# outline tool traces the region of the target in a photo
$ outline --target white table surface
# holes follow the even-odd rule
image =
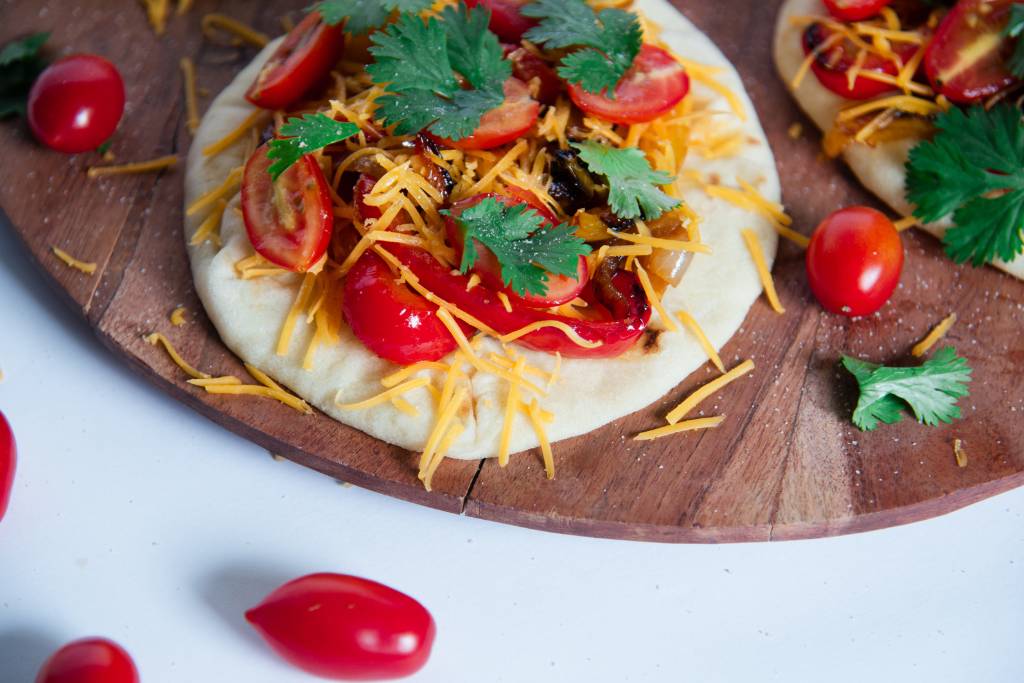
[[[1024,679],[1024,489],[936,520],[863,535],[807,542],[721,546],[673,546],[606,541],[547,534],[441,513],[351,487],[271,456],[157,392],[114,360],[48,289],[6,227],[0,227],[0,404],[18,435],[20,459],[10,512],[0,525],[0,683],[30,683],[45,655],[67,640],[88,635],[112,636],[133,653],[146,683],[285,683],[314,680],[280,662],[243,622],[242,612],[283,581],[317,570],[368,576],[410,593],[432,609],[439,631],[433,658],[414,680],[443,682],[824,681],[1018,682]]]

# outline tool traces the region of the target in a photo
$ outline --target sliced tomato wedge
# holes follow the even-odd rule
[[[276,182],[271,180],[269,170],[272,160],[268,158],[269,144],[265,144],[256,151],[246,165],[241,192],[243,217],[249,238],[256,252],[278,266],[296,272],[305,272],[321,260],[329,245],[333,231],[333,210],[328,184],[320,167],[313,156],[307,154],[280,176]]]
[[[369,250],[361,256],[346,276],[344,292],[343,315],[356,337],[372,352],[384,359],[402,365],[408,365],[422,361],[436,361],[456,350],[457,344],[451,333],[437,317],[438,306],[402,284],[381,257]],[[462,327],[465,333],[470,334],[472,328]]]
[[[534,0],[465,0],[466,5],[472,8],[482,5],[491,11],[491,16],[489,27],[502,41],[518,44],[529,29],[537,25],[537,21],[522,14],[521,8]]]
[[[960,0],[939,25],[925,55],[924,68],[930,82],[935,90],[953,102],[960,104],[975,103],[996,94],[1018,82],[1007,66],[1007,61],[1013,51],[1013,42],[1003,35],[1014,3],[1010,0]]]
[[[614,123],[629,124],[649,122],[671,110],[689,93],[690,81],[685,69],[669,52],[653,45],[644,44],[632,66],[616,86],[614,99],[598,94],[588,93],[578,84],[568,83],[569,94],[574,103],[585,112]]]
[[[842,40],[831,47],[819,53],[811,64],[811,68],[820,83],[829,90],[848,99],[860,100],[873,98],[881,94],[900,89],[896,85],[858,75],[850,88],[848,73],[855,63],[858,49],[850,40]],[[808,26],[803,35],[803,47],[805,54],[810,54],[834,35],[835,31],[820,23],[813,23]],[[874,72],[895,77],[899,72],[899,67],[894,61],[885,59],[870,52],[861,68],[861,72]],[[893,48],[895,53],[905,62],[912,58],[918,46],[912,44],[894,43]]]
[[[252,104],[266,109],[283,110],[298,101],[315,86],[328,76],[332,67],[341,57],[344,50],[345,40],[342,26],[328,26],[317,12],[312,12],[293,29],[264,66],[245,96]]]
[[[505,293],[511,301],[535,308],[549,308],[571,302],[579,296],[589,279],[586,257],[580,256],[576,275],[572,277],[548,273],[547,290],[544,294],[528,293],[523,297],[504,284],[500,262],[491,250],[477,242],[477,259],[472,269],[474,273],[478,274],[483,285],[493,290]],[[449,240],[455,249],[457,261],[461,262],[464,245],[464,235],[456,218],[464,211],[488,198],[493,198],[509,206],[526,205],[540,214],[547,229],[558,225],[558,219],[528,190],[510,187],[507,196],[490,193],[478,195],[454,204],[451,209],[451,215],[446,217],[446,229]]]
[[[512,61],[514,76],[528,85],[534,97],[543,104],[551,105],[555,104],[563,88],[563,83],[554,68],[543,59],[524,47],[519,47],[512,45],[505,45],[506,58]]]
[[[537,121],[541,105],[531,97],[528,86],[518,78],[512,77],[505,82],[504,87],[505,100],[502,105],[484,115],[479,126],[470,136],[457,141],[444,138],[435,138],[440,144],[459,149],[485,150],[501,146],[522,137]]]
[[[889,5],[892,0],[824,0],[826,7],[831,15],[840,20],[846,22],[861,21],[877,16],[883,8]]]
[[[482,286],[466,291],[466,276],[454,273],[425,250],[401,245],[388,245],[387,249],[404,263],[420,280],[421,284],[441,298],[452,303],[501,334],[510,334],[536,322],[553,321],[564,323],[586,341],[601,343],[593,348],[581,347],[556,328],[542,328],[517,339],[517,343],[536,350],[576,358],[609,358],[621,355],[633,346],[645,331],[651,317],[651,308],[643,289],[633,272],[620,270],[609,276],[606,286],[598,287],[587,286],[582,295],[590,303],[591,319],[581,320],[525,307],[516,307],[510,312],[505,309],[493,290]]]

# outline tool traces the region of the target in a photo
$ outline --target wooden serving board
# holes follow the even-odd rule
[[[276,453],[355,485],[447,511],[546,530],[606,537],[675,542],[713,542],[807,538],[881,528],[939,515],[1024,483],[1024,284],[992,270],[957,267],[944,258],[937,240],[916,233],[904,235],[908,259],[900,290],[879,315],[855,321],[823,313],[809,295],[800,250],[784,243],[774,274],[788,313],[778,317],[760,300],[750,312],[742,329],[722,354],[729,365],[752,356],[757,372],[706,402],[710,413],[729,415],[720,429],[647,443],[632,442],[633,433],[661,424],[666,410],[713,375],[704,367],[651,407],[590,434],[556,444],[557,480],[546,481],[537,454],[520,454],[506,470],[493,462],[445,462],[430,494],[417,481],[414,456],[319,415],[307,419],[276,403],[256,399],[216,397],[191,388],[163,352],[141,341],[144,334],[162,330],[192,362],[212,373],[242,373],[240,362],[223,347],[194,293],[182,237],[182,171],[90,181],[84,173],[96,155],[69,158],[39,148],[19,121],[0,122],[0,204],[26,245],[26,252],[110,350],[161,389],[220,424]],[[0,0],[0,44],[30,31],[54,31],[50,46],[59,53],[96,52],[118,63],[126,79],[130,106],[112,148],[121,162],[188,151],[178,63],[185,54],[197,60],[200,86],[215,94],[255,55],[252,48],[213,45],[201,37],[198,20],[205,12],[222,11],[276,36],[281,15],[308,5],[309,1],[198,0],[191,15],[172,19],[166,36],[154,39],[139,3],[129,0]],[[788,207],[804,233],[838,205],[877,204],[839,164],[821,161],[816,132],[791,140],[786,130],[798,120],[812,132],[775,75],[769,50],[777,2],[675,0],[675,4],[721,46],[743,74],[777,155]],[[836,364],[842,352],[888,363],[906,361],[910,346],[952,310],[961,317],[949,338],[976,368],[971,396],[962,402],[966,418],[949,427],[925,428],[910,420],[864,435],[849,422],[856,386]],[[54,244],[100,267],[92,278],[68,268],[51,255]],[[190,324],[173,329],[167,317],[178,304],[188,307]],[[970,457],[967,468],[958,468],[951,448],[954,438],[962,439]]]

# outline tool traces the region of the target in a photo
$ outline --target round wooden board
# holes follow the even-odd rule
[[[307,419],[273,402],[211,396],[191,388],[165,354],[142,341],[143,335],[159,329],[194,363],[212,373],[245,372],[218,339],[193,291],[182,238],[182,171],[90,181],[83,172],[96,156],[64,157],[37,147],[19,121],[0,123],[0,145],[4,149],[0,203],[33,259],[111,350],[159,387],[211,419],[277,453],[342,480],[403,499],[453,512],[546,530],[605,537],[673,542],[715,542],[807,538],[881,528],[939,515],[1024,483],[1024,335],[1024,284],[992,270],[957,267],[944,258],[937,241],[919,234],[905,235],[908,258],[901,288],[880,315],[853,321],[823,313],[810,297],[798,248],[784,244],[774,273],[788,313],[778,317],[761,300],[722,355],[731,366],[744,357],[757,360],[757,372],[707,402],[708,411],[729,416],[718,430],[648,443],[633,442],[630,435],[661,423],[666,410],[713,375],[705,367],[659,402],[593,433],[556,444],[557,480],[546,481],[537,454],[521,454],[504,470],[493,461],[445,463],[430,494],[417,481],[413,456],[319,415]],[[57,53],[97,52],[120,65],[129,91],[129,110],[112,147],[119,160],[135,160],[188,151],[178,62],[186,54],[197,60],[200,86],[215,94],[253,57],[253,49],[214,45],[202,39],[198,24],[203,12],[226,12],[272,35],[280,32],[279,17],[308,5],[308,0],[253,3],[242,0],[198,0],[191,15],[172,19],[163,39],[154,38],[138,2],[0,0],[0,44],[30,31],[54,31],[50,44]],[[821,161],[816,132],[791,140],[786,131],[795,121],[812,131],[776,77],[769,51],[777,2],[675,0],[675,4],[718,43],[743,74],[778,157],[788,207],[804,233],[836,206],[875,202],[839,164]],[[976,369],[971,396],[962,402],[966,418],[952,425],[929,429],[909,421],[864,435],[848,421],[856,388],[836,364],[842,352],[884,362],[905,362],[911,345],[952,310],[961,319],[948,338]],[[68,268],[51,255],[53,245],[100,266],[93,278]],[[167,317],[178,304],[188,307],[189,325],[173,329]],[[962,438],[971,461],[959,469],[951,451],[954,438]]]

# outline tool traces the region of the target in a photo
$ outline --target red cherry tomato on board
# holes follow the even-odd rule
[[[899,234],[890,220],[883,213],[867,207],[849,207],[835,212],[826,218],[813,234],[806,256],[806,265],[810,287],[825,310],[853,317],[872,314],[881,308],[898,285],[904,261],[904,253]]]
[[[1015,84],[1019,81],[1008,68],[1007,62],[1013,52],[1013,42],[1002,35],[1008,23],[1013,2],[1009,0],[960,0],[939,25],[925,55],[923,64],[929,80],[935,90],[955,103],[968,104],[981,101]]]
[[[324,23],[317,12],[312,12],[292,30],[261,70],[256,80],[249,88],[246,97],[253,105],[268,109],[286,109],[299,100],[330,73],[331,69],[341,57],[344,50],[345,40],[342,26],[330,26]]]
[[[511,301],[535,308],[548,308],[565,304],[577,298],[589,280],[587,260],[581,256],[575,278],[548,273],[547,290],[544,294],[528,293],[523,297],[504,285],[500,263],[495,255],[484,245],[476,243],[477,259],[472,270],[479,275],[484,286],[505,293]],[[449,239],[456,251],[456,261],[461,262],[464,240],[461,228],[456,219],[463,211],[490,197],[510,206],[525,204],[540,215],[545,225],[542,229],[554,227],[559,223],[557,219],[530,191],[510,187],[509,196],[482,194],[464,200],[453,205],[450,215],[446,217],[446,229]]]
[[[333,215],[331,198],[327,181],[314,157],[305,155],[274,182],[268,172],[272,161],[268,156],[269,144],[265,144],[256,151],[247,163],[243,178],[241,200],[245,225],[250,241],[257,252],[269,261],[283,268],[296,272],[305,272],[319,262],[329,245],[333,232]]]
[[[30,128],[40,142],[57,151],[72,154],[95,150],[114,134],[124,112],[125,100],[125,89],[122,77],[114,65],[102,57],[82,54],[65,57],[46,68],[35,82],[29,94],[27,116]]]
[[[628,124],[649,122],[673,109],[689,93],[690,81],[685,69],[669,52],[653,45],[644,44],[634,62],[615,88],[615,100],[600,94],[588,93],[578,84],[569,84],[568,88],[571,99],[583,111],[613,123]]]
[[[519,43],[529,29],[537,25],[537,20],[523,16],[520,9],[534,0],[465,0],[468,7],[473,8],[482,5],[491,11],[491,18],[489,27],[502,41],[512,43]]]
[[[892,0],[823,0],[830,14],[841,21],[848,22],[861,21],[877,16],[883,8],[889,5]]]
[[[480,126],[468,137],[456,141],[442,138],[437,139],[441,144],[458,149],[483,150],[495,148],[516,140],[528,132],[538,118],[541,105],[531,97],[528,86],[513,76],[504,83],[505,102],[497,108],[487,113],[482,117]]]
[[[294,665],[314,675],[337,680],[383,680],[408,676],[420,670],[429,658],[436,631],[434,620],[426,609],[414,599],[377,582],[346,575],[322,573],[303,577],[285,584],[270,594],[261,604],[246,612],[246,618],[281,656]]]
[[[12,430],[4,415],[0,411],[0,520],[2,520],[6,512],[15,474],[17,449]]]
[[[829,48],[819,53],[811,63],[811,68],[820,83],[829,90],[843,97],[857,100],[870,99],[886,92],[898,90],[898,86],[863,76],[855,78],[851,89],[847,73],[855,64],[858,49],[851,41],[843,39]],[[804,54],[808,55],[833,36],[835,31],[819,23],[812,23],[804,31],[802,39]],[[896,63],[874,54],[868,54],[861,68],[861,72],[870,71],[895,77],[900,69]],[[918,46],[905,43],[893,43],[893,50],[905,62],[912,58]]]
[[[139,677],[136,667],[130,656],[122,647],[110,640],[99,638],[89,638],[72,642],[62,647],[47,660],[37,675],[36,683],[138,683]]]

